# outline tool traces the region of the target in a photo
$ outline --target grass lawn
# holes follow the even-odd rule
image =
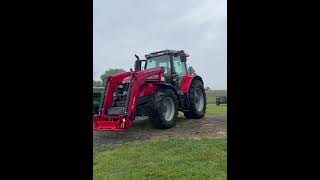
[[[216,104],[207,104],[207,108],[206,113],[208,115],[223,115],[227,114],[227,105],[224,104],[219,106],[216,106]]]
[[[176,179],[226,179],[227,165],[227,142],[226,137],[222,139],[203,139],[199,140],[185,139],[175,139],[155,141],[148,141],[141,143],[133,143],[122,145],[116,145],[111,150],[99,151],[95,151],[93,157],[94,159],[93,176],[95,180],[104,179]]]
[[[215,104],[216,102],[216,97],[214,96],[207,96],[207,104]]]

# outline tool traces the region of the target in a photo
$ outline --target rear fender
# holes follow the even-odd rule
[[[197,75],[187,74],[183,77],[183,78],[181,82],[180,92],[181,90],[184,93],[189,93],[190,87],[192,83],[193,80],[200,80],[203,84],[203,81],[201,77]]]

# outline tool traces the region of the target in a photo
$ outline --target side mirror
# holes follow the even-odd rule
[[[181,62],[186,62],[187,60],[186,61],[186,56],[182,55],[180,56]]]
[[[190,74],[194,74],[195,72],[195,71],[192,66],[189,66],[188,71]]]

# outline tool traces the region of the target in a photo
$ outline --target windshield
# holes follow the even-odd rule
[[[149,59],[147,59],[146,64],[146,69],[148,69],[158,67],[164,67],[164,72],[165,74],[169,74],[171,73],[170,62],[170,56],[168,55],[165,55],[161,56],[153,57]]]

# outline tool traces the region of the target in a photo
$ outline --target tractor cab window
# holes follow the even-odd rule
[[[181,77],[185,75],[187,73],[186,66],[185,62],[181,62],[180,56],[174,57],[173,55],[173,65],[175,73],[179,75]]]
[[[146,69],[148,69],[158,67],[164,67],[164,74],[166,75],[170,75],[171,73],[170,61],[170,57],[169,55],[165,55],[163,56],[153,57],[149,59],[147,59],[146,66],[145,70]]]

